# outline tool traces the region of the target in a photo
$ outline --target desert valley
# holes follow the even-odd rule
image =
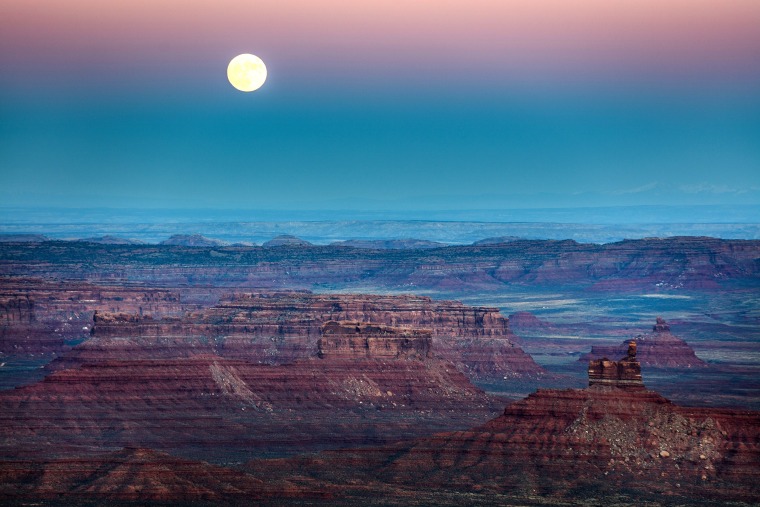
[[[7,504],[78,505],[107,504],[438,505],[594,505],[600,497],[613,504],[753,504],[760,500],[760,360],[756,347],[759,332],[760,241],[683,237],[635,240],[600,245],[561,241],[494,240],[467,246],[422,247],[415,242],[375,249],[372,244],[316,246],[285,236],[263,246],[200,245],[178,237],[170,244],[118,244],[113,241],[8,241],[0,244],[1,363],[0,497]]]

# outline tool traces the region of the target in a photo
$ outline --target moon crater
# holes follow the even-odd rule
[[[232,86],[241,91],[248,92],[254,91],[260,88],[266,80],[267,76],[267,70],[263,61],[257,56],[250,54],[242,54],[233,58],[229,63],[227,70],[227,77]]]

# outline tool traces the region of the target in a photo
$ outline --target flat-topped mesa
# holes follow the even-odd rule
[[[317,294],[304,291],[281,291],[244,294],[237,294],[214,307],[187,314],[180,319],[167,318],[126,322],[120,317],[108,323],[100,313],[93,329],[94,340],[79,347],[74,353],[83,354],[113,338],[125,338],[139,341],[128,354],[144,354],[147,345],[169,338],[178,341],[173,351],[181,354],[177,347],[187,347],[188,343],[203,342],[195,349],[211,347],[219,355],[269,364],[282,364],[317,356],[320,352],[318,341],[323,335],[323,325],[330,322],[352,322],[381,327],[396,328],[395,333],[408,333],[410,329],[424,330],[430,341],[425,347],[432,348],[435,356],[450,361],[473,380],[489,380],[542,375],[546,372],[513,342],[507,319],[500,314],[497,308],[468,306],[456,301],[440,301],[413,295]],[[337,351],[325,340],[322,353],[331,358]],[[130,346],[124,339],[113,342],[119,346]],[[168,357],[173,350],[165,349],[161,353]],[[365,340],[361,332],[358,340]],[[420,357],[428,356],[426,350]]]
[[[628,343],[628,348],[627,355],[618,361],[612,361],[606,358],[590,361],[588,366],[589,386],[601,385],[629,389],[644,389],[641,373],[641,366],[636,357],[637,345],[635,341],[631,340]]]
[[[708,364],[697,357],[693,349],[685,341],[671,333],[669,324],[662,317],[657,317],[651,333],[639,335],[633,338],[637,345],[639,359],[642,364],[649,367],[672,368],[681,368],[704,367]],[[608,345],[593,346],[590,352],[581,356],[580,361],[586,361],[603,357],[612,357],[624,354],[627,346],[627,341],[618,345],[606,346]]]
[[[31,278],[6,278],[0,279],[0,353],[15,354],[37,354],[60,353],[69,348],[71,343],[85,339],[89,333],[94,311],[117,313],[152,314],[158,317],[178,314],[186,310],[201,307],[196,304],[185,304],[181,299],[179,291],[136,287],[97,286],[82,282],[61,283]]]
[[[393,327],[356,322],[343,322],[329,321],[322,326],[322,336],[318,341],[318,354],[319,358],[340,359],[357,359],[361,358],[378,359],[423,359],[430,357],[432,330]]]
[[[235,294],[233,298],[225,300],[205,314],[229,315],[233,313],[244,314],[246,318],[269,314],[279,316],[280,320],[297,317],[304,324],[309,323],[318,331],[322,323],[332,320],[343,321],[372,322],[397,327],[410,327],[431,329],[434,337],[472,337],[515,338],[508,327],[508,319],[501,315],[498,308],[468,306],[458,301],[434,300],[428,297],[412,295],[328,294],[314,294],[304,290],[261,293]]]

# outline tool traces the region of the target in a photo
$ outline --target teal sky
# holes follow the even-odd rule
[[[98,37],[109,40],[106,32],[75,43],[55,40],[55,33],[77,38],[75,27],[58,27],[54,15],[44,21],[59,30],[29,46],[21,28],[0,37],[0,62],[6,70],[0,80],[0,206],[301,209],[458,209],[675,204],[760,204],[760,35],[744,34],[739,44],[703,48],[704,57],[665,51],[658,61],[646,60],[657,52],[620,53],[629,60],[569,58],[551,45],[536,55],[536,66],[526,54],[517,60],[502,53],[509,36],[495,31],[483,46],[463,44],[446,64],[432,55],[423,16],[415,24],[393,27],[407,37],[400,43],[370,33],[363,49],[352,43],[353,29],[342,45],[339,37],[276,45],[264,35],[233,40],[206,32],[206,50],[194,59],[187,56],[205,40],[179,44],[180,48],[148,45],[124,48],[112,42],[98,46]],[[234,90],[225,79],[226,62],[238,52],[259,53],[271,72],[263,88],[248,95]],[[15,15],[31,32],[40,21],[17,5]],[[328,60],[317,59],[314,46],[334,52]],[[461,34],[478,35],[475,22]],[[398,52],[397,64],[382,48]],[[495,41],[503,45],[488,53]]]

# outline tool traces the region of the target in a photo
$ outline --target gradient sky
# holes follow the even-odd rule
[[[177,0],[2,0],[0,12],[0,206],[230,207],[278,209],[442,209],[653,204],[760,204],[760,3],[756,0],[420,0],[416,2],[308,0],[186,2]],[[261,90],[246,95],[231,88],[224,73],[229,59],[242,52],[257,53],[268,65],[269,79]]]

